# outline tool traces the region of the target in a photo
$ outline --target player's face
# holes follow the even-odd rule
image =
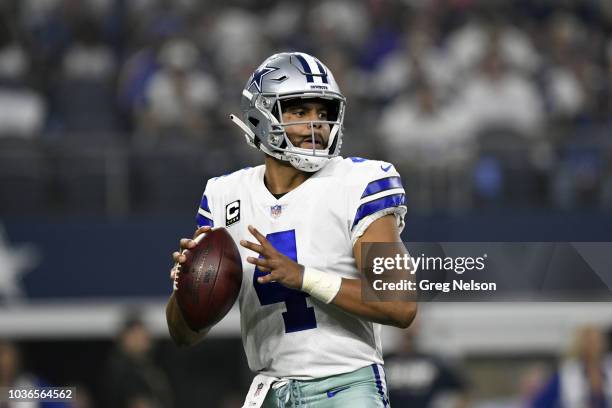
[[[330,125],[321,123],[302,123],[294,125],[286,126],[285,131],[292,144],[296,147],[308,149],[313,149],[312,137],[314,133],[314,148],[319,149],[325,149],[328,143],[330,132]],[[289,104],[288,106],[284,107],[282,117],[284,123],[311,121],[323,121],[328,120],[328,110],[324,103],[311,101],[297,101],[299,102]]]

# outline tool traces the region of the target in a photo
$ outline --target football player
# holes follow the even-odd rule
[[[382,324],[406,328],[416,315],[416,304],[410,301],[366,302],[362,300],[360,268],[362,263],[360,250],[362,242],[399,242],[406,211],[404,190],[398,173],[390,163],[359,158],[341,158],[339,154],[342,143],[345,100],[331,72],[320,60],[305,53],[292,52],[272,55],[253,73],[242,92],[242,119],[232,115],[231,119],[242,129],[249,144],[265,153],[263,165],[208,180],[197,215],[197,235],[214,227],[224,227],[241,246],[244,276],[239,297],[242,339],[250,368],[257,373],[245,402],[245,407],[307,406],[318,407],[389,407],[384,374],[380,334]],[[183,321],[173,294],[167,306],[167,319],[171,334],[177,344],[194,344],[206,334],[191,331]],[[193,248],[195,241],[185,238],[180,241],[181,249]],[[182,252],[174,252],[173,258],[178,266],[186,260]],[[170,278],[175,279],[179,269],[175,265]]]

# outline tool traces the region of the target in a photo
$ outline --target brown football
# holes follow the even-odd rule
[[[176,295],[178,304],[185,320],[192,330],[198,331],[212,326],[217,323],[229,312],[239,293],[242,281],[242,264],[239,251],[234,241],[225,228],[219,228],[200,235],[196,239],[197,245],[192,249],[185,251],[186,261],[182,264],[177,283]]]

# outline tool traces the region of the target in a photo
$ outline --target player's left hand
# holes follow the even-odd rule
[[[244,240],[239,241],[242,246],[260,254],[261,258],[247,257],[248,262],[258,267],[261,272],[269,272],[269,274],[258,278],[258,283],[263,284],[275,281],[289,288],[300,290],[302,286],[302,280],[304,267],[276,250],[272,244],[253,226],[248,226],[249,230],[259,243],[259,244]]]

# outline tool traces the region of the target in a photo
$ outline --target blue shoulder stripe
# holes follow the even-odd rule
[[[387,190],[395,188],[402,188],[401,178],[398,176],[392,176],[370,182],[367,186],[361,198],[362,198]]]
[[[405,204],[405,194],[393,194],[391,195],[385,196],[375,200],[362,204],[358,209],[351,229],[355,227],[359,222],[359,221],[367,216],[384,209],[394,207],[400,206]]]
[[[213,220],[198,213],[196,217],[196,220],[198,228],[200,227],[207,226],[214,227],[214,223]]]
[[[208,200],[205,194],[204,196],[203,194],[200,207],[204,210],[208,212],[211,212],[209,208],[208,201]]]

